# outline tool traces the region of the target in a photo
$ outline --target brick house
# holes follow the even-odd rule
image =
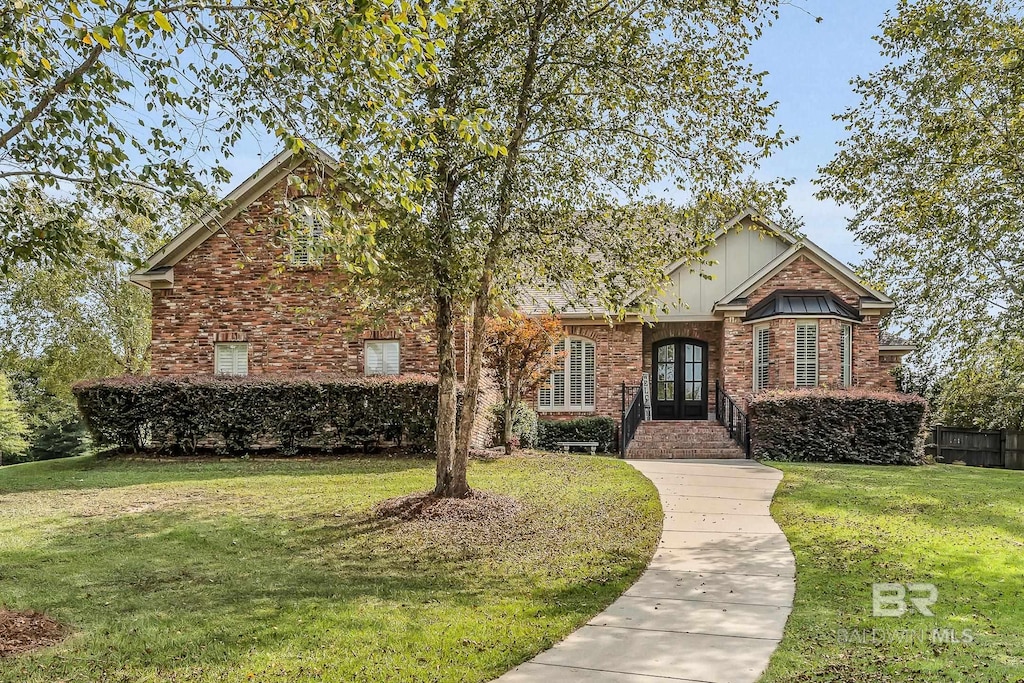
[[[685,263],[665,264],[670,285],[661,298],[666,312],[651,324],[632,317],[610,325],[599,311],[564,311],[566,363],[532,399],[542,418],[561,419],[593,414],[621,419],[625,386],[638,386],[645,372],[650,379],[652,417],[656,420],[707,420],[714,417],[716,384],[742,406],[754,392],[777,387],[855,386],[884,390],[895,389],[890,370],[913,347],[880,332],[880,324],[895,306],[891,299],[861,282],[850,268],[807,239],[794,237],[752,210],[737,216],[719,229],[709,255],[712,265],[695,270]],[[336,290],[336,274],[312,264],[305,246],[284,244],[275,237],[289,188],[288,177],[310,160],[284,151],[227,195],[219,209],[202,217],[161,248],[130,279],[152,292],[152,374],[310,372],[381,373],[436,372],[436,357],[430,329],[413,316],[395,316],[384,325],[366,329],[356,326],[351,304]]]

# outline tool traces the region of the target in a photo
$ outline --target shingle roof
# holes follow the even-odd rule
[[[862,319],[855,309],[832,293],[824,290],[800,291],[781,291],[774,292],[749,310],[744,320],[750,321],[777,316],[833,316],[855,320]]]
[[[915,344],[911,341],[898,335],[883,330],[879,330],[879,345],[882,347],[891,347],[914,348]]]

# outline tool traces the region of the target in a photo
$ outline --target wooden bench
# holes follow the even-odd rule
[[[584,448],[589,449],[590,454],[594,455],[599,444],[599,442],[586,442],[564,441],[555,442],[556,446],[560,447],[564,452],[568,452],[572,448]]]

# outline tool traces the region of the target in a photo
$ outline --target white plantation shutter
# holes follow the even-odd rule
[[[841,325],[840,346],[841,378],[841,385],[849,388],[852,384],[852,325],[848,324]]]
[[[543,409],[556,410],[593,410],[595,403],[596,388],[595,345],[591,340],[573,338],[560,341],[553,349],[553,353],[565,355],[563,362],[553,370],[547,383],[538,390],[538,406]]]
[[[324,226],[327,221],[327,217],[315,198],[310,197],[299,200],[295,202],[292,228],[294,232],[291,253],[291,258],[293,265],[306,266],[314,261],[315,245],[324,238]]]
[[[583,341],[576,339],[570,342],[569,372],[570,384],[570,405],[576,407],[582,406],[583,400]]]
[[[812,388],[818,386],[818,327],[816,322],[797,322],[796,330],[795,386],[799,388]]]
[[[563,359],[562,365],[553,372],[551,377],[552,391],[552,397],[550,406],[554,408],[558,407],[565,408],[565,379],[567,359]],[[563,338],[555,347],[553,351],[557,354],[564,354],[566,347],[566,342]]]
[[[592,407],[595,405],[596,374],[595,359],[595,348],[594,344],[590,343],[584,345],[584,385],[583,406]]]
[[[225,375],[248,375],[248,343],[217,343],[215,347],[215,373]]]
[[[769,378],[769,355],[770,329],[767,325],[754,328],[754,391],[760,391],[768,388]]]
[[[399,340],[374,340],[365,342],[364,353],[364,371],[366,375],[398,375],[400,370],[399,351]]]

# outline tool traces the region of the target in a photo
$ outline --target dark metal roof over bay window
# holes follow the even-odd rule
[[[855,309],[831,292],[815,290],[811,291],[775,291],[748,311],[744,321],[752,321],[774,317],[837,317],[858,321],[862,318]]]

